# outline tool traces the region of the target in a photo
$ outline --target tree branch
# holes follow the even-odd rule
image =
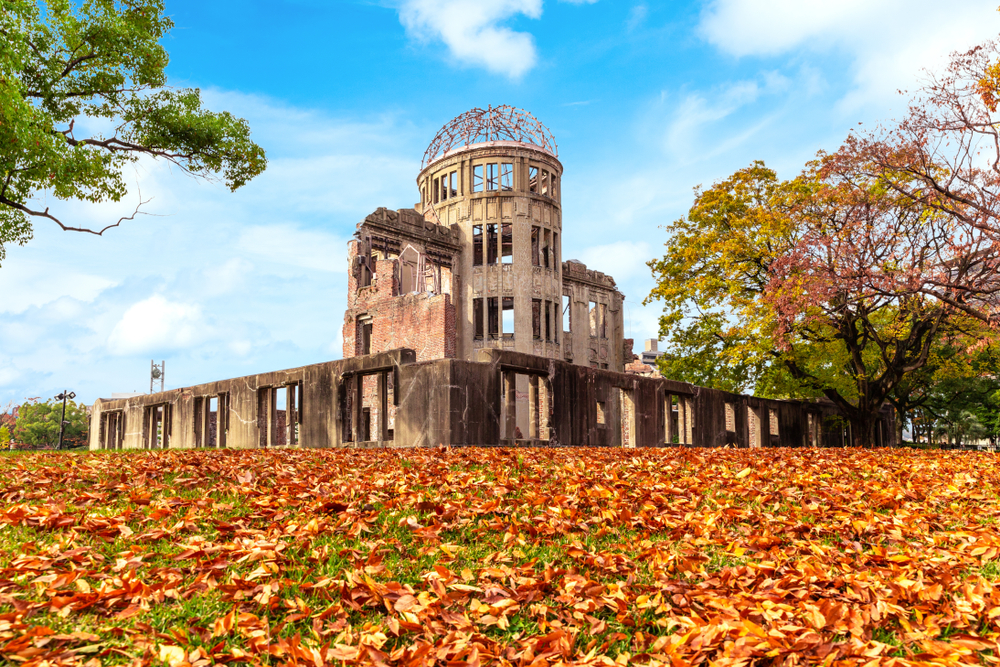
[[[68,226],[50,213],[47,206],[44,211],[33,210],[0,194],[0,204],[5,205],[32,216],[46,218],[52,220],[64,231],[72,231],[102,236],[105,231],[119,226],[122,222],[127,221],[134,220],[137,215],[156,215],[146,212],[140,211],[141,206],[147,204],[151,199],[142,200],[140,191],[140,201],[137,205],[133,213],[129,216],[123,216],[116,222],[106,226],[98,231],[93,230],[86,228]]]

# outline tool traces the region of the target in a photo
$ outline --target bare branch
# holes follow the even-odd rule
[[[122,222],[134,220],[137,215],[157,215],[151,213],[140,211],[140,207],[150,202],[152,198],[142,200],[140,191],[140,201],[137,205],[133,213],[129,216],[123,216],[114,223],[106,226],[99,230],[93,230],[86,228],[68,226],[56,217],[49,213],[48,207],[43,211],[34,210],[17,202],[10,200],[4,196],[0,196],[0,204],[5,205],[32,216],[46,218],[53,221],[64,231],[72,231],[102,236],[105,231],[119,226]]]

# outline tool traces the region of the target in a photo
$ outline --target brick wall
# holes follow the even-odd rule
[[[401,348],[414,349],[418,361],[456,357],[456,313],[450,294],[438,294],[418,293],[399,295],[399,287],[395,279],[397,259],[378,260],[375,264],[376,271],[370,286],[358,288],[358,273],[351,269],[348,280],[349,296],[343,331],[343,357],[348,358],[361,355],[358,316],[370,317],[372,325],[371,354]],[[349,257],[353,268],[358,245],[355,240],[349,243]]]

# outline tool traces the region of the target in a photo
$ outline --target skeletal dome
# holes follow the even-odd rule
[[[488,106],[487,109],[474,108],[458,116],[445,125],[436,135],[425,152],[421,166],[421,170],[438,159],[457,149],[461,149],[480,144],[505,143],[527,144],[558,158],[557,146],[550,130],[528,112],[508,105],[502,105],[497,107]]]

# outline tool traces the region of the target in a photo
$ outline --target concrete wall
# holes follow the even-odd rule
[[[250,448],[293,444],[306,447],[520,445],[642,447],[672,446],[844,446],[846,433],[836,407],[827,402],[780,401],[733,394],[669,380],[593,368],[524,353],[492,349],[479,350],[476,361],[449,359],[419,361],[414,350],[402,349],[117,400],[99,399],[93,406],[89,448],[189,448],[207,445],[205,433],[216,433],[215,447]],[[528,415],[516,432],[517,380],[529,386]],[[894,445],[893,413],[888,407],[882,413],[881,430],[884,445]],[[219,403],[218,413],[204,411],[212,397]],[[282,406],[274,399],[281,394],[290,396]]]

